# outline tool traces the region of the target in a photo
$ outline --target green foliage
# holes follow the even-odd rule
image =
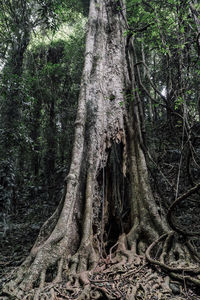
[[[182,104],[183,106],[184,101],[185,100],[181,97],[178,97],[175,101],[175,106],[174,107],[176,111]]]
[[[195,19],[192,14],[190,6],[190,1],[182,1],[170,0],[163,2],[154,0],[150,2],[139,0],[128,0],[127,3],[128,18],[130,31],[134,37],[136,54],[137,61],[141,61],[145,58],[145,62],[149,69],[149,77],[154,81],[154,85],[159,91],[166,90],[166,102],[168,107],[171,111],[181,109],[182,105],[182,100],[184,97],[186,105],[190,106],[191,98],[195,99],[197,110],[198,96],[198,92],[196,92],[196,78],[199,71],[199,66],[197,61],[198,51],[196,44],[197,29]],[[145,86],[149,85],[147,78],[147,71],[145,67],[141,72],[140,76]],[[147,91],[152,95],[153,90],[150,84]],[[155,99],[155,103],[160,102],[160,99]],[[189,89],[190,94],[186,93]],[[154,103],[153,107],[157,107]],[[162,110],[164,115],[166,112]],[[156,98],[159,96],[156,93]]]
[[[69,161],[73,134],[72,125],[74,121],[81,74],[83,62],[84,40],[84,24],[81,14],[83,7],[81,2],[77,1],[45,0],[36,2],[32,0],[12,2],[2,0],[0,4],[0,35],[2,43],[0,45],[0,58],[2,67],[0,77],[0,122],[0,132],[1,136],[0,143],[0,206],[7,212],[20,201],[37,198],[36,189],[41,194],[40,198],[51,199],[51,195],[54,189],[55,173],[62,169],[60,175],[62,177],[67,168],[62,166]],[[59,30],[66,27],[66,21],[70,29],[67,34],[60,35]],[[37,37],[42,34],[49,37],[43,42]],[[63,181],[59,181],[58,189]]]

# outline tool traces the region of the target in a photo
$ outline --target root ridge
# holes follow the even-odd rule
[[[200,285],[200,281],[199,277],[200,271],[199,262],[194,255],[194,259],[192,260],[191,250],[189,247],[182,245],[182,247],[179,247],[184,252],[184,264],[181,260],[181,253],[179,253],[180,250],[177,250],[176,247],[178,245],[175,234],[172,230],[171,232],[164,234],[151,244],[146,251],[146,255],[147,261],[156,266],[168,272],[172,277],[184,282],[188,281],[187,282],[199,287]],[[152,257],[152,252],[156,253],[155,252],[155,248],[159,246],[159,244],[164,240],[163,250],[160,255],[160,259],[156,257]],[[176,251],[176,255],[180,256],[180,261],[172,261],[172,255]],[[171,242],[172,238],[174,238],[174,243]],[[168,255],[166,254],[168,249]],[[176,245],[174,248],[173,245]]]

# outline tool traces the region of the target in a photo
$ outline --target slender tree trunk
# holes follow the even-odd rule
[[[45,283],[45,274],[49,267],[58,263],[57,275],[54,280],[59,280],[64,266],[68,275],[81,273],[96,268],[99,258],[109,253],[109,248],[119,240],[118,259],[127,256],[127,250],[131,253],[143,253],[148,245],[162,232],[166,229],[161,221],[149,184],[140,125],[140,114],[137,102],[126,103],[127,90],[135,90],[135,77],[132,64],[132,45],[128,44],[124,33],[126,29],[125,8],[121,1],[109,0],[91,0],[86,44],[85,61],[80,92],[78,110],[75,125],[75,135],[71,165],[69,173],[66,179],[66,193],[53,216],[44,224],[29,256],[19,269],[14,280],[10,281],[3,289],[21,299],[37,282],[40,277],[40,289]],[[112,227],[110,221],[114,222]]]
[[[34,177],[36,181],[38,176],[39,176],[40,166],[40,155],[39,153],[40,149],[39,134],[41,129],[40,128],[41,109],[42,105],[42,101],[39,97],[37,100],[37,97],[33,105],[33,107],[32,120],[30,126],[30,135],[33,141],[34,145],[34,151],[35,152],[31,153],[31,166],[32,174],[34,174]]]
[[[50,102],[48,106],[48,123],[46,128],[45,128],[47,147],[46,152],[44,156],[44,172],[46,175],[48,193],[49,197],[50,202],[52,199],[55,187],[54,178],[55,174],[56,160],[55,162],[56,156],[56,135],[55,106],[55,99],[52,98],[49,102]]]

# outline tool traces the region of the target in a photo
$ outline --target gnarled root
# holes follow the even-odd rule
[[[173,277],[177,279],[185,282],[186,281],[192,283],[197,286],[200,286],[199,273],[200,275],[200,268],[197,260],[195,261],[191,261],[192,255],[190,255],[190,248],[177,246],[178,245],[176,240],[171,243],[174,236],[174,232],[170,232],[163,235],[149,246],[146,252],[146,257],[149,262],[160,267],[169,273]],[[160,259],[151,257],[153,251],[155,254],[155,249],[157,245],[163,241],[164,240],[163,250],[160,256]],[[177,256],[177,259],[172,260],[173,256]],[[170,253],[174,252],[173,255]],[[193,277],[196,276],[196,278]]]
[[[13,296],[17,299],[26,299],[29,293],[35,294],[34,288],[39,288],[36,294],[39,294],[39,290],[43,290],[45,285],[46,277],[46,272],[49,267],[55,265],[56,262],[58,262],[57,275],[55,278],[56,282],[61,280],[61,276],[62,272],[63,262],[61,249],[59,246],[62,246],[62,242],[60,245],[56,245],[55,247],[50,245],[45,245],[42,249],[41,247],[34,257],[30,254],[23,264],[19,267],[14,275],[13,279],[11,280],[3,286],[3,293]],[[35,295],[35,300],[40,296]]]
[[[93,268],[97,265],[98,261],[98,256],[90,242],[88,244],[81,246],[75,255],[71,258],[71,262],[69,263],[71,264],[70,269],[70,274],[75,274],[87,271],[88,269],[92,269]]]
[[[141,299],[151,300],[154,295],[159,299],[172,299],[170,294],[169,283],[163,275],[151,269],[143,256],[140,256],[128,249],[127,236],[123,233],[106,258],[99,257],[90,243],[81,244],[76,254],[66,260],[62,257],[58,262],[57,275],[52,283],[45,282],[45,272],[40,272],[40,285],[38,282],[38,287],[29,291],[22,291],[25,294],[15,293],[15,299],[26,300],[36,300],[75,299],[79,300],[100,299],[126,299],[130,300]],[[187,281],[191,278],[193,274],[197,275],[196,271],[192,273],[187,268],[182,266],[177,269],[181,272],[176,271],[177,267],[173,265],[167,265],[168,257],[168,252],[174,248],[172,246],[173,232],[162,236],[152,245],[148,248],[147,255],[147,260],[160,267],[168,266],[165,270],[177,279]],[[160,260],[155,250],[160,242],[164,243],[163,252],[159,253]],[[194,278],[193,283],[196,284],[196,278]],[[152,258],[153,255],[157,255],[156,258]],[[18,284],[18,292],[21,290]],[[184,276],[181,270],[185,271]],[[116,252],[112,250],[116,248]],[[56,284],[57,278],[59,279]]]

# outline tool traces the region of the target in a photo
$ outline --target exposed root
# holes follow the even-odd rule
[[[183,275],[172,272],[170,274],[172,277],[181,281],[187,282],[188,280],[191,284],[192,283],[197,286],[200,287],[200,280],[192,277],[188,275]]]
[[[174,232],[170,232],[167,237],[164,243],[164,244],[161,256],[160,257],[161,264],[162,263],[164,264],[165,263],[165,259],[167,255],[169,249],[169,245],[174,234]]]
[[[101,257],[92,242],[92,235],[89,235],[87,239],[83,239],[78,250],[74,256],[65,258],[62,253],[59,259],[55,260],[54,267],[57,265],[57,272],[52,277],[52,283],[46,282],[49,277],[47,264],[43,260],[43,265],[36,269],[34,269],[39,264],[35,264],[36,256],[33,261],[30,256],[23,265],[18,270],[14,279],[5,286],[4,292],[20,300],[52,300],[75,299],[79,300],[100,299],[142,299],[151,300],[154,295],[159,299],[171,299],[171,291],[169,287],[169,283],[164,276],[159,273],[160,268],[166,271],[172,277],[185,283],[189,282],[196,286],[200,286],[200,280],[198,276],[200,272],[200,267],[188,260],[188,265],[181,264],[185,249],[190,249],[191,243],[188,243],[188,248],[179,249],[174,232],[170,232],[161,236],[149,246],[146,252],[146,257],[147,261],[158,267],[158,271],[153,273],[144,257],[136,254],[139,244],[136,236],[139,236],[139,230],[137,235],[130,235],[122,234],[116,243],[111,247],[107,257]],[[178,259],[172,263],[174,256],[169,253],[178,253]],[[198,254],[193,250],[193,256],[198,258]],[[36,287],[31,286],[34,281]]]
[[[88,269],[92,269],[95,268],[98,262],[98,256],[95,251],[93,247],[89,242],[87,245],[81,246],[80,247],[76,254],[71,258],[70,263],[71,265],[68,271],[68,274],[79,274],[88,271]]]
[[[63,281],[62,280],[62,274],[64,262],[64,258],[61,258],[58,263],[58,268],[57,275],[53,282],[56,283]]]
[[[152,243],[148,248],[146,252],[146,257],[148,261],[152,264],[156,265],[169,272],[170,276],[174,277],[175,278],[184,282],[189,282],[195,285],[196,286],[200,286],[200,280],[198,275],[200,274],[200,268],[197,260],[193,263],[189,262],[186,258],[183,266],[179,264],[180,265],[175,266],[171,264],[167,264],[166,265],[165,260],[167,256],[167,250],[169,247],[170,242],[174,234],[174,232],[170,232],[170,233],[162,235],[159,239]],[[163,250],[160,256],[160,260],[153,258],[152,259],[151,253],[154,250],[155,246],[159,244],[163,239],[165,239],[164,243]],[[188,267],[186,267],[186,263],[187,264],[191,265]],[[196,276],[196,278],[193,277]],[[168,255],[170,258],[169,254]]]
[[[110,261],[110,253],[106,259],[102,258],[98,260],[98,265],[90,269],[78,273],[79,265],[76,263],[76,272],[72,275],[68,276],[63,267],[62,276],[62,280],[57,283],[47,283],[43,284],[45,276],[41,273],[41,278],[40,287],[31,290],[20,295],[16,294],[14,299],[27,300],[62,300],[66,299],[70,300],[74,299],[78,300],[101,299],[124,299],[131,300],[140,299],[151,300],[155,298],[168,300],[172,299],[172,293],[169,287],[169,279],[158,271],[152,271],[145,259],[144,256],[139,256],[132,253],[132,258],[130,262],[131,250],[127,250],[125,241],[127,240],[122,236],[118,245],[119,246],[116,252],[112,254],[112,258]],[[196,285],[197,283],[196,279],[187,274],[177,273],[175,271],[171,271],[171,276],[179,280],[190,281]],[[59,266],[65,265],[63,260],[59,262]],[[186,299],[183,293],[181,299]],[[188,289],[187,294],[192,292]],[[123,260],[123,264],[121,264],[121,259]],[[78,256],[80,259],[80,251]],[[175,270],[174,266],[171,270]],[[162,264],[157,264],[162,267]],[[61,272],[59,268],[58,273]]]
[[[194,258],[196,261],[200,262],[200,255],[195,248],[194,248],[189,240],[188,239],[186,244],[191,254]]]

